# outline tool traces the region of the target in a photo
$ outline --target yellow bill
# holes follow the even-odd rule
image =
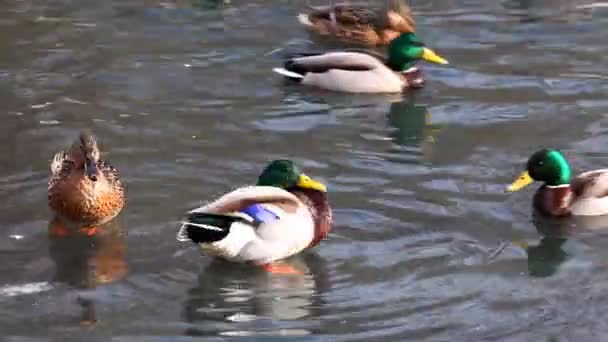
[[[525,251],[527,251],[529,246],[528,242],[525,240],[512,240],[511,242],[512,244],[517,246],[521,248]]]
[[[514,192],[519,190],[534,182],[534,179],[529,175],[528,171],[524,171],[513,183],[506,188],[507,193],[508,192]]]
[[[303,188],[316,190],[324,192],[328,191],[327,190],[325,185],[312,179],[306,175],[301,173],[298,179],[297,186]]]
[[[423,59],[430,62],[440,64],[449,64],[447,60],[438,55],[433,51],[427,48],[423,48],[423,52],[422,59]]]

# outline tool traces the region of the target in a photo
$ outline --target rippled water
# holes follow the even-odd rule
[[[607,4],[572,0],[448,1],[413,1],[419,32],[427,44],[451,60],[449,67],[425,65],[427,88],[405,96],[358,96],[322,92],[285,84],[269,71],[280,62],[274,48],[319,49],[323,45],[295,24],[295,16],[306,2],[233,0],[226,6],[209,1],[46,1],[24,0],[5,2],[0,10],[0,190],[2,229],[0,244],[0,333],[10,341],[32,341],[18,336],[36,336],[43,339],[137,341],[227,340],[253,336],[265,341],[291,336],[306,340],[408,340],[603,341],[607,339],[608,236],[597,231],[545,238],[538,231],[586,227],[587,222],[556,223],[533,217],[530,207],[532,189],[508,196],[502,191],[532,152],[544,145],[563,149],[577,171],[608,166],[608,63],[605,33],[608,22]],[[287,156],[328,184],[335,213],[336,229],[321,246],[288,261],[304,275],[276,275],[199,256],[197,249],[175,242],[176,223],[184,211],[242,184],[252,183],[266,161]],[[104,233],[94,238],[58,235],[46,202],[47,165],[53,153],[69,144],[82,126],[95,129],[107,158],[119,169],[127,186],[128,206]]]

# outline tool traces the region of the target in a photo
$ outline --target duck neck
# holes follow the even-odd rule
[[[570,206],[573,199],[573,194],[569,183],[555,186],[546,185],[540,188],[535,195],[534,202],[535,207],[544,213],[553,216],[565,216],[570,214]]]
[[[310,247],[316,246],[321,240],[325,239],[331,230],[333,221],[331,209],[328,200],[327,193],[315,190],[299,188],[289,190],[295,195],[306,205],[311,213],[314,223],[314,236],[309,246]]]

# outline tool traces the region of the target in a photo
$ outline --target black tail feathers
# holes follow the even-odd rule
[[[196,243],[209,243],[222,240],[230,233],[230,227],[234,222],[244,220],[238,217],[215,214],[203,213],[190,213],[183,224],[182,229],[190,240]]]
[[[303,76],[307,74],[310,71],[304,67],[298,64],[293,60],[288,60],[284,62],[284,68],[289,71],[299,74]]]

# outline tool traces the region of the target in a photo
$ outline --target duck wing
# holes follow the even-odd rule
[[[577,197],[585,198],[590,197],[599,198],[608,196],[608,169],[599,169],[596,170],[585,172],[572,179],[570,184],[572,190]]]
[[[203,213],[230,214],[241,211],[246,208],[254,204],[273,204],[279,206],[287,211],[295,211],[302,203],[296,196],[289,192],[280,188],[269,186],[249,186],[240,188],[222,196],[218,199],[202,207],[190,211],[190,213]]]
[[[336,22],[340,25],[367,25],[371,24],[377,15],[373,9],[362,6],[336,5],[333,9]],[[316,7],[311,7],[312,12],[308,15],[311,22],[315,22],[321,20],[329,22],[331,19],[332,6],[318,6]]]
[[[304,75],[308,73],[324,73],[330,70],[363,71],[370,71],[384,64],[380,60],[368,54],[359,52],[330,52],[317,55],[290,59],[285,62],[284,68],[289,71],[297,74]]]
[[[570,186],[574,195],[570,200],[570,210],[572,214],[579,216],[599,216],[608,214],[608,169],[602,169],[586,172],[581,174],[571,180]]]
[[[198,243],[207,243],[221,240],[228,235],[233,224],[238,223],[249,227],[253,229],[262,222],[256,222],[260,218],[251,213],[262,210],[262,214],[266,214],[264,207],[271,204],[279,208],[285,213],[295,213],[302,202],[296,196],[285,190],[279,188],[267,186],[252,186],[237,189],[204,206],[190,211],[182,223],[177,235],[177,241],[192,241]],[[257,211],[252,208],[260,207]]]
[[[70,171],[74,166],[74,162],[69,159],[67,154],[63,151],[55,154],[50,166],[51,171],[51,175],[48,182],[48,188],[51,189],[62,180],[69,175]]]

